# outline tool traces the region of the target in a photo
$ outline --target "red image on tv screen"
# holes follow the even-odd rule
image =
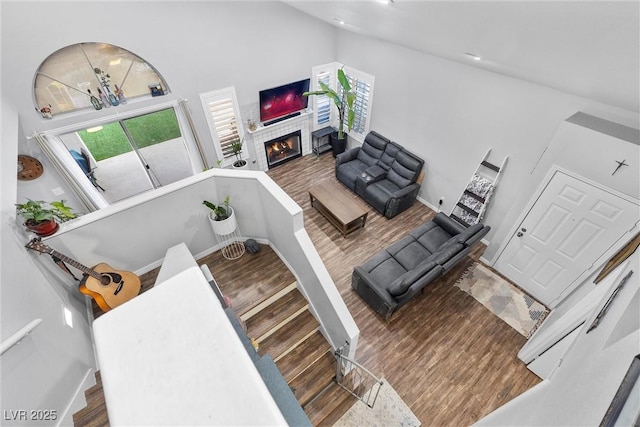
[[[292,83],[274,88],[260,91],[259,95],[260,101],[260,120],[263,122],[279,118],[306,109],[308,104],[308,97],[301,95],[308,90],[310,80],[306,79],[298,82]]]

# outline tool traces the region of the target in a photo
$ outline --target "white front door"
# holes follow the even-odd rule
[[[557,298],[608,249],[640,220],[640,214],[637,201],[627,200],[605,188],[597,187],[561,171],[556,171],[496,261],[495,268],[517,284],[545,305],[553,307]]]

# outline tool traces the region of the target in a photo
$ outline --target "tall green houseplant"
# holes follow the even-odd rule
[[[338,139],[344,139],[344,135],[345,113],[348,131],[351,130],[354,122],[355,114],[353,107],[356,96],[352,89],[347,77],[343,69],[338,69],[337,74],[337,78],[341,87],[340,94],[322,82],[319,83],[322,90],[305,92],[302,96],[325,95],[332,99],[338,110],[339,121],[338,130]]]
[[[234,161],[233,166],[239,168],[245,166],[247,162],[243,159],[241,157],[243,146],[244,136],[242,140],[237,139],[231,142],[231,149],[236,158],[236,161]]]

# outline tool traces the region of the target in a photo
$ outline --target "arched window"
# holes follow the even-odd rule
[[[156,96],[168,93],[169,89],[161,75],[146,61],[125,49],[105,43],[80,43],[60,49],[49,56],[37,70],[34,82],[34,101],[37,110],[52,116],[77,110],[111,108],[134,98]]]
[[[34,83],[34,100],[37,110],[49,118],[66,113],[83,111],[89,114],[77,114],[77,123],[67,119],[64,127],[34,133],[36,140],[62,177],[90,212],[144,192],[153,190],[193,175],[208,167],[194,130],[185,100],[162,97],[155,102],[144,102],[134,105],[136,99],[150,98],[168,94],[168,86],[157,70],[135,54],[116,46],[102,43],[79,43],[59,50],[47,57],[37,71]],[[109,108],[110,113],[91,116],[91,110]],[[43,111],[43,106],[51,109]]]

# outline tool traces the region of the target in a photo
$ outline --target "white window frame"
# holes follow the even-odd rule
[[[119,86],[128,103],[152,98],[151,86],[160,86],[164,95],[170,94],[168,84],[154,66],[129,50],[111,44],[91,42],[82,42],[63,47],[50,55],[39,65],[34,78],[32,96],[37,111],[49,107],[49,112],[53,117],[94,110],[90,99],[92,95],[99,99],[98,90],[116,95],[115,85]],[[102,68],[109,77],[104,80],[93,70]],[[96,57],[96,50],[108,52]],[[108,103],[101,109],[110,108],[112,104]],[[91,96],[87,91],[91,89]]]
[[[364,125],[362,131],[357,131],[353,129],[348,131],[345,123],[345,130],[349,136],[361,143],[363,142],[370,129],[375,77],[369,74],[338,62],[333,62],[312,67],[311,90],[321,90],[318,81],[321,74],[329,72],[331,77],[329,86],[336,91],[339,85],[337,81],[337,70],[343,68],[348,78],[359,80],[369,85],[369,92],[367,100],[367,112],[364,118]],[[320,96],[312,96],[313,122],[313,131],[328,126],[332,126],[337,129],[338,127],[338,113],[334,103],[331,99],[330,101],[331,105],[330,119],[328,123],[319,123],[319,116],[318,118],[319,106],[326,97]],[[356,112],[356,122],[358,118]]]
[[[309,98],[311,98],[313,114],[313,131],[329,126],[337,126],[337,111],[334,102],[329,97],[316,95]],[[319,80],[322,75],[328,74],[328,86],[332,88],[336,88],[336,83],[337,63],[333,62],[331,63],[325,64],[312,67],[312,74],[310,87],[310,91],[322,90],[319,84]],[[323,104],[328,102],[330,106],[329,121],[320,123],[319,113]]]
[[[356,110],[356,118],[355,122],[362,119],[364,123],[362,131],[358,131],[354,129],[348,132],[349,136],[350,136],[362,143],[369,132],[370,128],[373,103],[375,77],[369,74],[345,65],[343,68],[347,78],[361,81],[369,86],[369,93],[366,100],[367,108],[365,117],[363,119],[359,117],[359,114]]]
[[[236,94],[235,86],[229,87],[200,94],[200,97],[209,129],[212,138],[217,159],[220,161],[220,167],[227,167],[231,165],[237,159],[233,153],[225,154],[225,149],[222,145],[219,132],[223,132],[216,123],[210,109],[211,102],[231,101],[233,126],[235,126],[235,132],[242,143],[242,149],[241,158],[245,160],[249,158],[248,148],[245,139],[245,134]]]
[[[100,125],[120,121],[139,116],[152,113],[170,108],[174,110],[186,148],[194,175],[204,168],[203,157],[195,135],[193,134],[187,110],[180,105],[185,101],[174,100],[155,104],[147,107],[107,116],[98,119],[76,123],[71,125],[42,132],[36,138],[42,150],[49,158],[62,176],[76,193],[85,206],[90,211],[98,210],[113,204],[106,200],[98,190],[91,184],[70,154],[65,144],[59,136]]]

